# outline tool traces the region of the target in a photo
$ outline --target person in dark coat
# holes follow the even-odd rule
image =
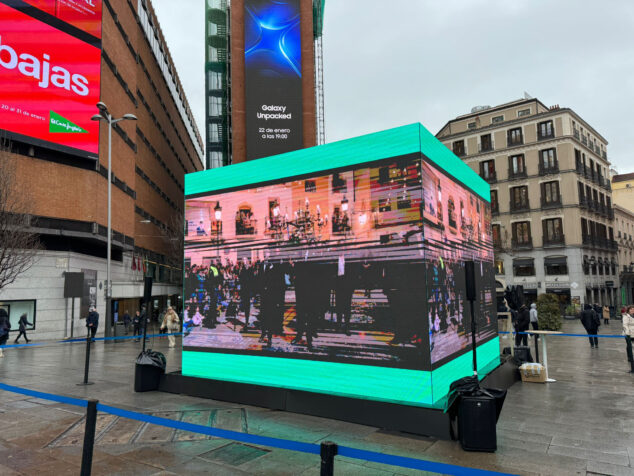
[[[515,345],[518,346],[522,345],[527,347],[528,336],[525,334],[518,334],[520,333],[524,333],[529,330],[530,322],[530,313],[528,309],[525,305],[521,305],[517,318],[515,331],[516,331],[515,341]]]
[[[86,319],[86,326],[88,330],[91,339],[94,341],[95,336],[98,328],[99,319],[99,315],[96,311],[94,306],[90,308],[90,311]]]
[[[312,342],[315,335],[315,327],[318,314],[317,306],[318,304],[314,291],[314,287],[315,264],[307,262],[297,262],[294,267],[294,274],[296,301],[296,310],[297,334],[291,343],[294,345],[302,345],[302,336],[306,336],[307,349],[312,352],[313,350]]]
[[[245,317],[245,322],[244,326],[240,332],[244,333],[248,331],[251,308],[251,299],[254,293],[253,289],[254,283],[254,271],[252,266],[244,265],[239,272],[240,294],[240,306],[244,313]]]
[[[218,286],[222,284],[222,275],[217,266],[210,264],[204,283],[204,288],[207,292],[209,299],[209,306],[203,321],[203,327],[210,329],[214,329],[216,327],[218,315],[218,296],[217,292]]]
[[[141,315],[140,311],[137,310],[132,320],[133,330],[133,336],[137,336],[135,340],[137,343],[139,340],[141,324]]]
[[[0,308],[0,346],[5,345],[8,339],[9,333],[11,326],[8,314],[5,309]],[[4,357],[2,348],[0,348],[0,357]]]
[[[591,348],[598,348],[598,337],[596,337],[600,323],[600,317],[593,309],[589,304],[585,304],[584,309],[581,314],[580,318],[581,322],[589,336]]]
[[[26,326],[33,326],[33,324],[29,322],[28,323],[27,315],[28,314],[24,313],[20,316],[19,321],[19,333],[14,342],[17,344],[20,337],[23,335],[27,343],[30,342],[26,334]]]
[[[285,266],[282,264],[266,262],[263,267],[262,277],[264,286],[261,299],[261,310],[260,315],[261,333],[260,342],[267,341],[267,347],[271,347],[273,334],[280,334],[283,332],[284,300],[286,288],[285,279]]]

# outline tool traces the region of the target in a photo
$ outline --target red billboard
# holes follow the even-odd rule
[[[22,0],[27,3],[95,37],[101,38],[102,12],[102,0]]]
[[[99,128],[98,122],[90,121],[100,97],[100,78],[101,50],[7,5],[0,3],[0,128],[16,135],[21,140],[38,144],[42,141],[53,148],[96,158],[98,154]]]

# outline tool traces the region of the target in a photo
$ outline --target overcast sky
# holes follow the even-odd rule
[[[326,4],[324,38],[326,137],[328,142],[414,122],[421,122],[434,134],[450,119],[468,112],[475,105],[495,105],[521,98],[525,91],[550,106],[570,107],[608,140],[609,159],[621,173],[634,172],[634,151],[632,145],[634,122],[634,2],[629,0],[368,0],[328,0]],[[204,135],[204,0],[152,0],[200,130]]]

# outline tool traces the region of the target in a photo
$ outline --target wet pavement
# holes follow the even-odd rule
[[[498,451],[494,454],[463,452],[458,443],[384,431],[372,427],[230,403],[156,392],[138,393],[133,392],[134,361],[141,345],[130,341],[110,344],[96,343],[93,349],[90,378],[95,384],[87,387],[75,385],[82,381],[85,345],[67,344],[5,350],[5,357],[0,360],[0,382],[40,391],[83,398],[97,398],[102,403],[167,418],[236,431],[313,443],[328,440],[352,447],[471,467],[521,474],[634,475],[634,375],[627,373],[624,339],[601,339],[599,349],[591,349],[586,338],[550,337],[548,341],[549,374],[558,382],[546,384],[517,383],[510,389],[498,425]],[[99,414],[92,474],[153,475],[185,474],[244,475],[319,475],[319,456],[244,444],[147,424],[110,415]],[[79,474],[84,420],[84,409],[7,392],[0,392],[0,475],[26,474]],[[401,468],[337,457],[335,465],[337,475],[407,475],[424,473]],[[168,347],[167,339],[156,340],[149,346],[166,354],[169,372],[180,368],[180,352]],[[601,333],[620,333],[620,322],[613,320],[610,326],[602,326]],[[566,321],[564,331],[582,333],[580,323]]]

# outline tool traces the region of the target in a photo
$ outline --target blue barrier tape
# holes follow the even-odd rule
[[[551,336],[562,337],[588,337],[609,338],[624,338],[624,335],[610,335],[606,334],[602,335],[578,334],[560,333],[562,334],[551,334]],[[539,335],[532,332],[516,332],[500,331],[499,334],[505,334],[534,335]]]
[[[300,442],[278,438],[255,435],[199,425],[191,423],[173,420],[101,404],[96,405],[98,411],[133,420],[190,432],[246,443],[312,454],[320,455],[320,444]],[[379,453],[342,446],[338,446],[338,455],[383,464],[422,470],[451,475],[473,475],[477,476],[496,475],[502,475],[511,476],[506,473],[501,473],[458,466],[449,464],[433,462],[400,456]],[[66,397],[22,388],[0,383],[0,390],[16,393],[38,398],[86,408],[88,401],[71,397]]]
[[[0,346],[0,349],[23,348],[57,344],[80,343],[85,343],[88,337],[83,337],[84,338],[67,339],[55,341],[24,344],[12,344]],[[95,337],[92,341],[119,341],[137,339],[142,340],[142,336],[119,336],[117,337]],[[147,335],[146,339],[162,337],[183,335],[182,331],[177,333],[165,334],[155,334]]]
[[[464,467],[443,463],[432,462],[406,457],[380,453],[341,446],[339,446],[337,454],[341,456],[364,460],[389,465],[449,475],[472,475],[476,476],[495,475],[503,475],[510,476],[510,474]]]
[[[0,390],[21,394],[42,399],[75,406],[83,407],[87,407],[87,401],[78,398],[68,397],[52,394],[37,391],[8,385],[0,382]]]

